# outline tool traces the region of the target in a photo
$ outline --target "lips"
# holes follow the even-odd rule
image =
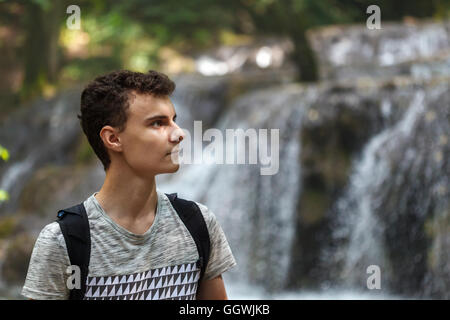
[[[177,149],[174,149],[166,154],[167,155],[169,155],[173,153],[178,153],[180,151],[177,147]]]

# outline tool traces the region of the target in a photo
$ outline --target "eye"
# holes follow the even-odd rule
[[[159,120],[152,122],[150,125],[150,126],[155,127],[157,127],[161,125],[162,123],[162,121],[160,120]]]

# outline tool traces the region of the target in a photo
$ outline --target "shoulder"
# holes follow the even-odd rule
[[[61,231],[61,229],[58,222],[54,221],[54,222],[48,224],[43,227],[37,239],[37,243],[41,246],[51,246],[56,247],[56,246],[65,248],[65,241]]]
[[[45,225],[41,231],[41,233],[46,234],[51,234],[55,236],[56,236],[59,234],[61,234],[61,230],[58,222],[56,221],[54,221],[50,223],[46,225]]]
[[[210,225],[212,223],[216,223],[216,217],[214,213],[205,205],[201,203],[194,201],[193,201],[199,208],[202,213],[203,216],[207,225]]]
[[[177,197],[179,199],[190,202],[195,203],[200,210],[200,211],[207,226],[208,230],[210,234],[216,231],[218,224],[216,216],[210,209],[209,207],[202,203],[186,198]],[[170,200],[166,193],[164,199],[166,199],[168,204],[172,207],[171,201]]]
[[[201,211],[206,224],[210,235],[214,238],[218,236],[222,233],[222,229],[217,218],[215,214],[209,207],[204,204],[194,201],[197,205]]]
[[[202,212],[207,226],[210,237],[211,249],[208,265],[205,274],[205,279],[208,280],[214,279],[231,268],[236,265],[236,262],[224,232],[215,215],[207,206],[201,203],[195,202]]]
[[[59,226],[58,222],[53,222],[43,227],[37,239],[31,255],[28,270],[22,292],[23,296],[34,299],[67,299],[68,295],[68,290],[65,284],[67,276],[66,269],[70,264],[70,260],[65,249],[65,244]]]

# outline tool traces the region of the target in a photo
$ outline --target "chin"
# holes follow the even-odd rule
[[[166,169],[164,173],[174,173],[178,171],[180,166],[179,164],[175,164],[171,165],[167,170]]]

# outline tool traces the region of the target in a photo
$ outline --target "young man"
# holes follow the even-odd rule
[[[156,174],[177,172],[179,166],[175,156],[184,133],[176,123],[176,113],[170,97],[176,86],[166,75],[153,71],[144,74],[123,70],[101,76],[89,83],[82,93],[80,122],[89,142],[105,169],[106,177],[101,189],[83,202],[89,221],[91,244],[89,268],[84,299],[201,299],[228,299],[221,274],[233,267],[236,263],[225,236],[213,213],[204,205],[197,203],[205,221],[210,239],[210,256],[202,282],[198,283],[200,271],[196,264],[199,254],[193,238],[164,193],[156,189],[155,178]],[[70,292],[67,281],[71,274],[65,271],[70,264],[66,244],[59,225],[56,221],[45,226],[36,241],[22,293],[26,297],[33,299],[68,299]]]

